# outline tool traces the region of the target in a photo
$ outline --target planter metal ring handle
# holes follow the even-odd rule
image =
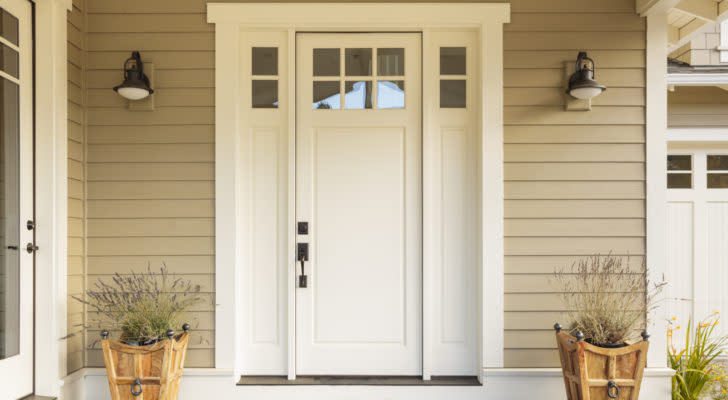
[[[135,378],[131,386],[131,394],[136,397],[137,396],[141,395],[143,391],[142,386],[142,382],[140,378]],[[138,387],[138,391],[134,391],[136,387]]]
[[[608,383],[607,387],[607,391],[608,397],[612,399],[616,399],[619,398],[620,390],[620,389],[615,382],[610,380]]]

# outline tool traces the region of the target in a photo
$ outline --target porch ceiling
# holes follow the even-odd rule
[[[671,52],[689,42],[694,36],[702,32],[728,17],[728,0],[681,0],[672,8],[667,12],[668,24],[668,53]]]
[[[654,12],[666,12],[668,21],[668,54],[679,48],[690,41],[694,36],[705,31],[728,17],[728,0],[635,0],[636,11],[643,16]]]

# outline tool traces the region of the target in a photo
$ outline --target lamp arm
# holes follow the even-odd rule
[[[576,63],[576,71],[580,71],[582,69],[582,65],[585,61],[590,63],[591,64],[591,68],[586,68],[589,69],[592,73],[592,77],[595,78],[595,64],[593,60],[589,57],[588,57],[586,52],[579,52],[578,55]]]
[[[582,69],[582,65],[584,58],[587,58],[587,53],[585,52],[579,52],[577,58],[575,68],[576,73]]]

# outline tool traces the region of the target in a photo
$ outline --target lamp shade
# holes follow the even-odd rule
[[[567,93],[572,96],[579,99],[591,99],[597,96],[607,89],[605,86],[601,85],[595,80],[594,63],[587,55],[585,52],[580,52],[577,59],[576,68],[576,72],[570,77],[568,86]]]
[[[134,51],[129,59],[125,62],[124,69],[124,81],[119,85],[113,88],[121,96],[130,100],[140,100],[147,97],[154,92],[150,85],[148,77],[144,74],[142,62],[138,51]]]

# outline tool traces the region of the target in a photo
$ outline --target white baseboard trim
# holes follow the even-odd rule
[[[294,398],[306,400],[351,399],[359,400],[380,399],[401,399],[436,400],[446,398],[469,400],[533,400],[561,400],[565,398],[564,385],[560,368],[488,369],[483,370],[484,385],[455,387],[437,386],[235,386],[238,377],[230,369],[211,369],[189,368],[185,369],[180,390],[179,400],[189,400],[213,398],[217,400],[245,400],[250,399],[273,400]],[[75,372],[64,379],[62,400],[110,400],[105,370],[101,368],[87,368]],[[645,372],[640,398],[655,400],[670,400],[672,370],[665,368],[647,368]]]

